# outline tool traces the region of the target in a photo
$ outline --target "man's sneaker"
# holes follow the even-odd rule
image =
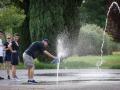
[[[1,77],[0,76],[0,80],[3,80],[5,78]]]
[[[8,79],[10,79],[10,76],[8,74]]]
[[[35,84],[39,83],[38,82],[34,80],[28,80],[28,83]]]

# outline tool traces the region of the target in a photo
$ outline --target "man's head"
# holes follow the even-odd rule
[[[15,33],[14,36],[14,40],[17,41],[18,41],[20,37],[18,33]]]
[[[43,39],[42,41],[45,47],[48,47],[48,39]]]

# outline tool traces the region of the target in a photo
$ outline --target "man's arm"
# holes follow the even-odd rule
[[[47,51],[46,49],[44,52],[44,54],[45,54],[50,57],[54,59],[56,57],[54,56]]]

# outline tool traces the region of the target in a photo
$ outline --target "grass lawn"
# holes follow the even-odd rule
[[[80,56],[82,57],[78,56],[72,56],[74,57],[70,57],[64,60],[61,65],[61,68],[73,69],[86,68],[97,68],[96,65],[96,63],[102,58],[99,56]],[[103,63],[101,67],[101,68],[105,68],[108,69],[106,68],[115,69],[120,69],[120,55],[109,55],[107,56],[103,56]]]
[[[76,69],[91,68],[97,68],[96,65],[96,63],[102,58],[99,56],[73,56],[71,57],[70,57],[62,61],[60,65],[60,68],[65,69]],[[101,67],[101,68],[110,69],[120,69],[120,55],[110,55],[106,56],[103,56],[103,63]],[[57,66],[53,64],[40,62],[36,60],[34,63],[35,63],[36,70],[37,69],[55,69],[56,67]],[[23,63],[20,63],[18,67],[17,65],[17,68],[22,69],[26,68],[25,67]]]
[[[56,65],[54,64],[46,63],[40,62],[36,60],[35,59],[34,64],[36,69],[52,69],[56,68]],[[24,64],[22,63],[21,63],[16,67],[19,69],[25,69],[26,68]]]

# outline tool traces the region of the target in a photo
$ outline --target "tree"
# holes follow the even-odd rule
[[[10,5],[12,6],[7,6],[0,9],[0,25],[3,30],[11,30],[9,29],[14,30],[12,29],[17,28],[21,26],[25,17],[24,13],[23,15],[24,11],[19,9],[14,6]]]
[[[69,41],[68,39],[69,43],[68,41],[70,47],[69,50],[70,48],[69,52],[70,50],[70,55],[76,54],[74,50],[75,50],[75,46],[76,46],[79,33],[80,27],[80,21],[81,23],[80,18],[80,9],[82,1],[83,0],[64,0],[64,4],[65,2],[64,7],[63,13],[64,23],[65,21],[64,28],[65,26],[67,33],[68,31],[68,35]]]
[[[83,25],[80,30],[79,39],[79,41],[77,49],[79,55],[99,55],[101,54],[100,50],[102,41],[103,41],[103,38],[101,38],[103,35],[103,28],[101,28],[101,27],[94,24],[85,24],[87,25]],[[105,44],[104,42],[103,53],[104,55],[108,55],[112,53],[112,50],[114,42],[111,41],[111,39],[107,33],[106,34],[104,38]],[[115,43],[116,49],[117,47]]]
[[[83,1],[81,8],[80,6],[81,16],[81,23],[84,23],[82,24],[86,23],[93,24],[97,24],[99,26],[104,27],[105,25],[106,11],[106,5],[105,0],[92,0],[94,1],[88,0],[84,0],[84,3]]]
[[[76,41],[77,39],[78,34],[80,27],[80,17],[79,19],[80,12],[79,7],[81,6],[82,0],[41,0],[33,1],[35,0],[30,0],[30,29],[33,41],[36,40],[42,40],[42,39],[47,37],[49,39],[52,44],[52,46],[50,48],[55,51],[56,51],[55,48],[58,34],[59,34],[65,31],[69,33],[70,41],[69,43],[75,43],[72,41]],[[71,49],[75,48],[71,46],[72,47]],[[71,52],[72,54],[72,49]]]
[[[1,13],[0,21],[1,19],[0,27],[5,30],[7,29],[7,33],[8,31],[12,31],[13,35],[15,33],[19,33],[21,37],[20,40],[20,49],[21,55],[25,49],[30,45],[31,41],[29,27],[29,0],[23,0],[25,1],[21,0],[0,0],[1,7],[1,11],[0,15]]]
[[[5,6],[10,4],[12,2],[9,0],[0,0],[0,8],[6,7]]]
[[[16,7],[21,9],[24,10],[24,13],[26,16],[23,22],[21,28],[20,26],[19,32],[18,29],[14,30],[14,32],[18,32],[19,33],[21,37],[21,41],[20,39],[21,43],[21,48],[20,46],[21,50],[20,50],[22,54],[26,48],[30,45],[31,41],[30,33],[29,24],[29,3],[30,5],[29,0],[11,0],[12,4],[16,6]]]

